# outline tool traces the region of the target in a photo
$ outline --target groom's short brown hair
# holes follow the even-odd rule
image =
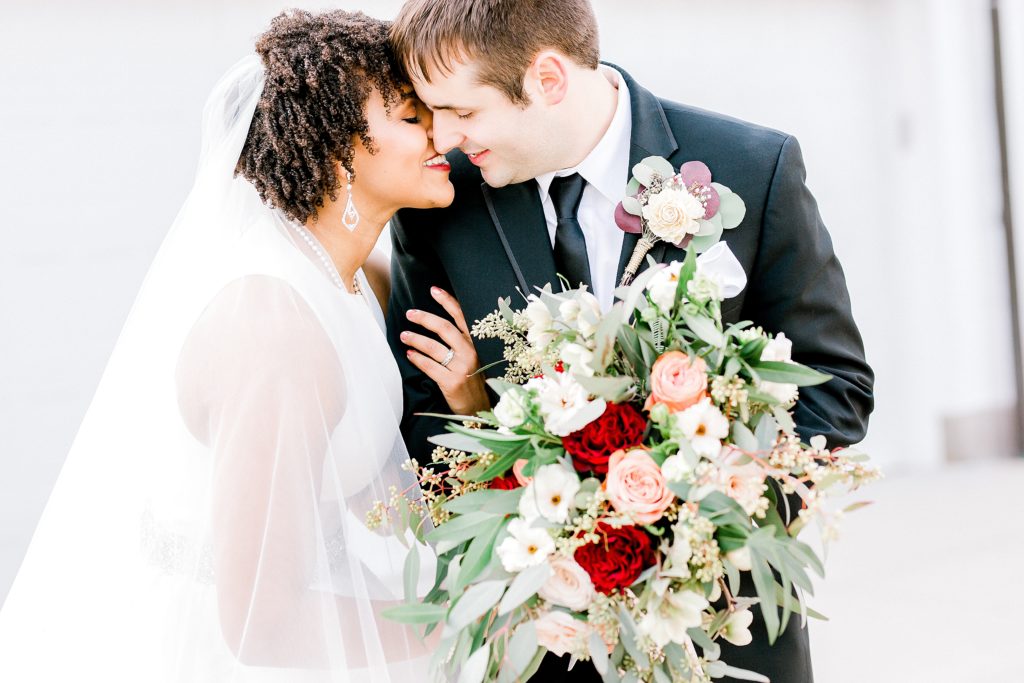
[[[390,34],[395,51],[413,75],[427,79],[433,68],[450,74],[453,61],[475,61],[479,67],[478,82],[500,89],[513,103],[528,104],[529,100],[523,89],[525,72],[536,54],[545,49],[556,49],[582,66],[597,69],[599,62],[598,28],[589,0],[407,0],[393,24]]]

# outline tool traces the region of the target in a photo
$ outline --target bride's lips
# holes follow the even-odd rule
[[[439,154],[423,163],[423,166],[429,169],[447,172],[451,170],[451,166],[444,155]]]
[[[490,153],[490,150],[484,150],[474,153],[467,153],[468,158],[474,165],[480,166]]]

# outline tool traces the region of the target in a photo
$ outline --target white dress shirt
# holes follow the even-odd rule
[[[604,310],[611,309],[624,233],[616,224],[614,218],[615,207],[622,200],[628,179],[631,132],[630,95],[618,72],[608,67],[600,66],[618,90],[616,109],[608,129],[595,147],[578,166],[542,175],[536,178],[552,246],[555,240],[557,217],[549,192],[553,178],[578,173],[587,181],[577,214],[586,242],[594,293]]]

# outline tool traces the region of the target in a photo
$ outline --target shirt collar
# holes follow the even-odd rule
[[[572,168],[541,174],[536,180],[543,194],[547,196],[552,180],[557,176],[566,176],[577,172],[591,185],[613,204],[617,203],[623,198],[625,172],[629,162],[631,123],[630,94],[624,80],[616,70],[603,65],[599,67],[617,86],[617,103],[615,112],[607,130],[598,143],[579,165]]]

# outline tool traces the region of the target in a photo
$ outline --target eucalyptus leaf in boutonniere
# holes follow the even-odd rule
[[[723,231],[737,227],[745,216],[745,204],[739,196],[724,185],[712,181],[711,170],[701,161],[691,161],[684,163],[677,172],[671,163],[664,158],[651,156],[644,159],[633,168],[633,176],[626,189],[626,197],[616,206],[615,221],[624,232],[642,235],[625,269],[620,285],[629,285],[647,253],[661,240],[681,248],[692,245],[698,254],[707,250],[721,239]]]

